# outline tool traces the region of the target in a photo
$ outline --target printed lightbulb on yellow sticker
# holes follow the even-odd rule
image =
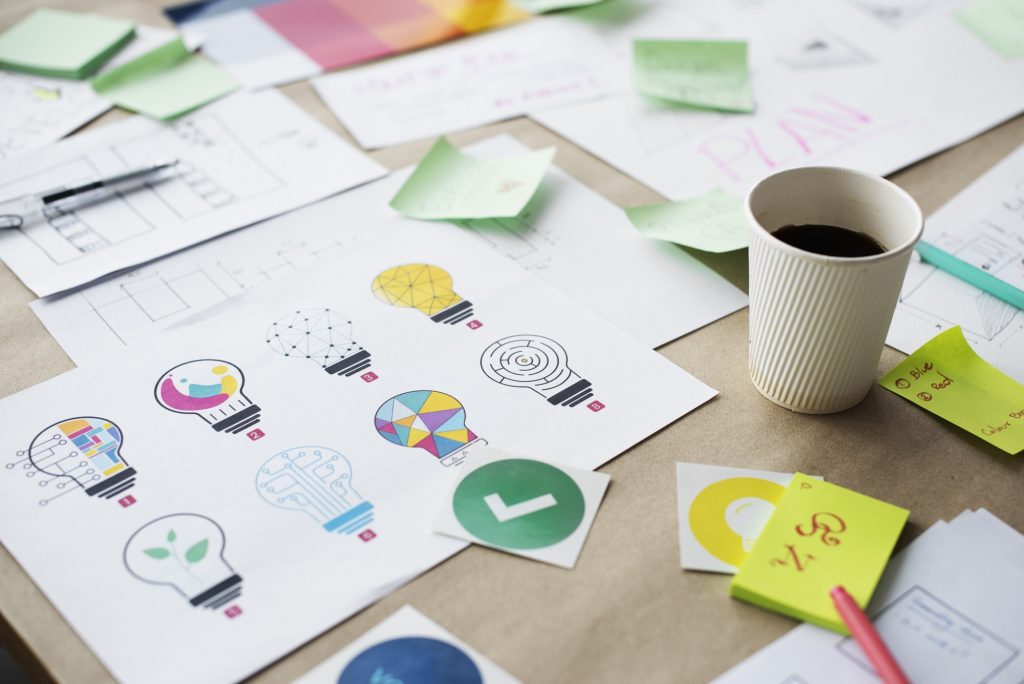
[[[700,464],[677,463],[677,472],[681,564],[685,569],[727,573],[733,573],[742,565],[782,495],[792,475],[788,474]]]

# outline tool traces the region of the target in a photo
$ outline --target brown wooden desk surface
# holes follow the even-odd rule
[[[718,398],[604,466],[613,481],[576,569],[569,571],[473,546],[254,676],[254,682],[287,682],[306,671],[409,602],[526,682],[705,682],[795,626],[796,622],[728,598],[725,576],[684,572],[679,568],[674,463],[681,460],[783,471],[803,470],[912,510],[903,545],[939,518],[949,519],[965,508],[985,507],[1018,529],[1024,530],[1024,508],[1021,504],[1024,459],[1010,457],[876,386],[860,406],[834,416],[802,416],[764,401],[749,382],[746,370],[747,312],[742,311],[659,349],[663,354],[721,392]],[[0,547],[0,636],[35,678],[80,684],[113,681],[110,675],[8,553]],[[0,263],[0,396],[11,394],[74,367],[29,309],[33,295]],[[893,176],[929,214],[1024,141],[1024,117],[1019,117],[979,137]],[[532,122],[519,119],[450,136],[460,145],[506,131],[531,147],[557,145],[557,165],[622,207],[659,201],[659,195]],[[98,12],[165,26],[160,0],[57,0],[47,6]],[[306,82],[281,89],[315,117],[351,141]],[[739,286],[746,288],[746,251],[718,256],[694,253]],[[428,147],[427,141],[376,151],[371,155],[393,170],[416,162]],[[42,3],[31,0],[5,0],[0,7],[0,30]],[[878,366],[879,378],[904,356],[887,347]],[[115,110],[92,125],[108,123],[126,114]]]

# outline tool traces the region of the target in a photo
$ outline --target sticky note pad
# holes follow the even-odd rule
[[[968,6],[952,13],[956,19],[975,34],[1004,59],[1024,59],[1024,4],[1017,0],[976,0]]]
[[[882,386],[1011,454],[1016,454],[1024,450],[1024,386],[993,367],[975,353],[964,337],[958,325],[939,334],[916,351],[879,381]]]
[[[490,160],[478,159],[464,155],[444,138],[439,138],[392,200],[389,205],[407,217],[425,219],[463,219],[513,217],[519,214],[536,191],[555,153],[555,148],[551,147],[503,159]]]
[[[753,112],[753,98],[748,74],[746,41],[662,40],[635,40],[633,55],[633,81],[637,91],[650,96],[698,107],[728,111]]]
[[[91,75],[134,36],[134,26],[130,21],[44,8],[38,10],[0,35],[0,68],[51,77],[80,79]]]
[[[847,630],[835,609],[829,591],[838,584],[844,586],[862,608],[867,605],[909,514],[907,510],[797,472],[791,481],[743,565],[734,577],[730,587],[731,596],[845,634]]]
[[[720,253],[741,249],[748,246],[747,226],[743,210],[743,201],[738,197],[718,188],[703,195],[682,201],[628,208],[625,210],[631,222],[645,236],[686,246],[705,251]]]
[[[132,61],[93,79],[92,84],[95,91],[122,107],[162,120],[174,118],[235,90],[240,86],[229,74],[200,56],[192,54],[180,38],[151,51]]]

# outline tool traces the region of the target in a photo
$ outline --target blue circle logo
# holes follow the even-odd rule
[[[421,637],[406,637],[391,640],[378,644],[362,652],[348,664],[339,676],[338,684],[483,684],[482,676],[476,665],[468,655],[453,645],[436,639]]]

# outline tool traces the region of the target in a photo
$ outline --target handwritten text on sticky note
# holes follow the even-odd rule
[[[970,432],[1008,453],[1015,454],[1024,450],[1024,386],[997,370],[976,354],[967,342],[959,326],[942,332],[916,351],[881,380],[882,386]]]

